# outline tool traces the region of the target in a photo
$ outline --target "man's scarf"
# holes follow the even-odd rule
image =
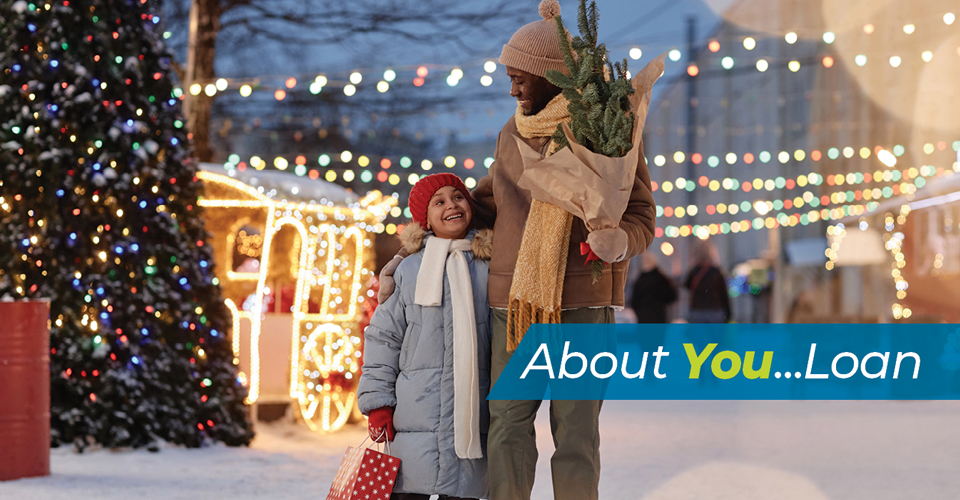
[[[562,294],[573,215],[554,205],[533,199],[527,219],[510,290],[507,327],[507,352],[514,352],[531,323],[560,323]],[[535,115],[525,116],[518,105],[515,117],[518,131],[523,138],[551,137],[560,123],[570,121],[568,107],[569,101],[559,94],[550,101],[545,108]],[[552,155],[558,147],[551,139],[546,155]]]

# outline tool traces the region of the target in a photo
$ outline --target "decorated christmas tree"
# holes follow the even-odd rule
[[[229,319],[213,274],[210,248],[197,205],[200,187],[171,74],[171,56],[163,44],[156,0],[56,0],[46,1],[0,0],[0,228],[0,298],[51,300],[52,445],[150,446],[159,440],[196,446],[215,439],[235,446],[249,443],[252,433],[227,334]]]

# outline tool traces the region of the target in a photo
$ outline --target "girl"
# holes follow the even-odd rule
[[[474,203],[459,177],[445,172],[422,178],[410,192],[409,205],[414,223],[408,224],[400,238],[409,256],[401,262],[394,275],[397,291],[377,308],[365,333],[364,364],[358,390],[359,409],[369,417],[369,435],[376,441],[392,440],[391,453],[402,461],[391,500],[426,500],[433,494],[444,500],[476,499],[487,496],[486,434],[490,419],[486,399],[490,383],[490,336],[487,282],[492,232],[470,230]]]

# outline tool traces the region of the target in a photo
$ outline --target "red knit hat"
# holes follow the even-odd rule
[[[460,191],[467,198],[472,210],[474,203],[466,187],[457,175],[450,173],[439,173],[422,177],[414,186],[411,190],[408,201],[408,204],[413,220],[418,223],[425,229],[427,228],[427,214],[429,201],[436,192],[441,188],[447,186],[451,186]]]

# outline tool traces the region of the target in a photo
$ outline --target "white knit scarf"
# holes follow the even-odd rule
[[[451,291],[453,326],[454,413],[455,452],[460,459],[479,459],[483,457],[480,443],[479,420],[480,411],[478,353],[476,324],[471,275],[464,252],[471,251],[471,241],[466,239],[456,240],[428,237],[418,275],[415,296],[415,304],[430,307],[441,306],[443,294],[443,276],[446,269]]]

